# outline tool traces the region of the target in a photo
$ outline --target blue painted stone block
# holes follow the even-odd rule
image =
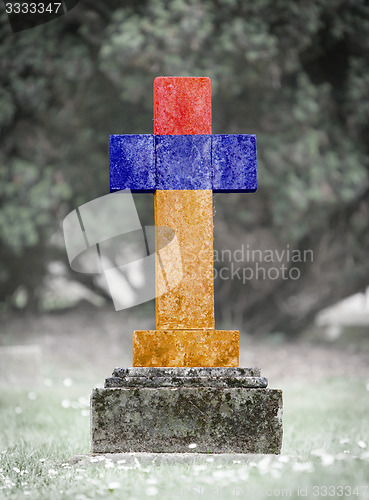
[[[254,192],[257,188],[256,140],[256,136],[249,134],[220,135],[214,134],[212,137],[212,156],[213,178],[213,190],[217,192]]]
[[[125,189],[129,189],[133,192],[154,192],[156,188],[155,181],[155,152],[154,135],[148,134],[134,134],[130,135],[111,135],[109,139],[110,175],[110,192]]]
[[[183,190],[212,189],[211,145],[211,135],[155,135],[156,147],[156,188],[163,190]]]

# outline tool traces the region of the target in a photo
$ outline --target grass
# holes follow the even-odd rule
[[[342,378],[329,378],[315,385],[297,381],[284,386],[284,443],[281,457],[277,460],[267,457],[257,458],[249,464],[235,463],[222,465],[208,457],[194,465],[144,465],[137,461],[132,465],[104,460],[71,465],[70,459],[75,455],[90,453],[89,432],[88,397],[90,390],[89,386],[47,387],[34,392],[9,390],[0,392],[0,498],[22,499],[26,497],[37,499],[137,499],[154,497],[162,499],[192,498],[211,499],[251,498],[256,499],[275,497],[302,498],[339,497],[369,499],[369,395],[365,380]]]

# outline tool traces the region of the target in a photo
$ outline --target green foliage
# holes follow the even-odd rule
[[[58,208],[62,202],[69,199],[71,195],[71,187],[59,178],[50,166],[42,170],[36,166],[18,159],[13,159],[9,165],[8,169],[0,169],[0,194],[3,204],[3,208],[0,213],[0,240],[2,245],[6,245],[14,252],[19,254],[28,247],[35,246],[51,237],[51,231],[54,226],[54,221]]]
[[[248,3],[237,0],[163,0],[118,2],[111,0],[104,6],[88,1],[58,20],[14,35],[10,33],[4,13],[0,19],[0,74],[1,180],[1,240],[4,265],[14,250],[19,253],[18,270],[22,272],[22,251],[41,243],[46,250],[41,257],[47,260],[50,247],[49,235],[60,226],[60,219],[69,209],[108,192],[108,161],[107,142],[109,133],[152,133],[152,80],[159,75],[204,75],[212,77],[213,99],[213,129],[215,133],[256,133],[258,137],[259,190],[256,196],[217,197],[217,218],[224,230],[246,236],[262,226],[268,230],[280,245],[288,243],[297,247],[319,228],[329,231],[336,214],[343,214],[350,241],[358,241],[357,227],[364,228],[351,209],[356,204],[362,206],[362,195],[368,187],[369,150],[367,138],[369,133],[369,74],[367,34],[369,27],[369,8],[364,0],[314,0],[307,2],[263,0]],[[10,290],[0,274],[0,301]],[[13,184],[17,171],[27,172],[19,185]],[[152,210],[152,204],[142,200],[142,209]],[[21,203],[17,203],[15,194],[21,190]],[[228,292],[229,308],[233,307],[231,296]],[[237,284],[232,284],[234,292],[238,296]]]

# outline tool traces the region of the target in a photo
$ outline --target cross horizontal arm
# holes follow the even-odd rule
[[[256,136],[251,134],[237,134],[227,135],[223,134],[185,135],[164,135],[138,134],[136,135],[111,135],[109,143],[110,159],[110,192],[129,188],[132,192],[154,192],[158,189],[163,190],[188,190],[211,189],[215,192],[255,192],[257,187]]]
[[[110,135],[109,140],[110,185],[110,192],[126,189],[129,189],[134,192],[155,192],[156,188],[155,146],[154,135],[134,134],[130,135]]]

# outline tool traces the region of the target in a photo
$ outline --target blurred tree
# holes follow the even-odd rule
[[[257,195],[216,195],[215,249],[313,250],[314,262],[282,262],[299,270],[300,279],[240,279],[216,280],[217,326],[238,326],[250,331],[283,331],[291,334],[306,326],[318,310],[366,286],[369,281],[368,247],[369,89],[369,8],[364,0],[310,0],[299,4],[288,0],[248,2],[240,0],[195,0],[107,1],[102,4],[85,0],[67,15],[54,22],[12,36],[3,15],[1,24],[0,119],[1,135],[0,300],[7,300],[21,284],[26,287],[34,305],[49,260],[64,258],[51,238],[64,214],[81,203],[108,193],[107,138],[110,133],[151,133],[152,81],[156,75],[204,75],[212,77],[214,133],[257,133],[258,141],[259,188]],[[257,265],[244,259],[233,263],[241,269]],[[217,269],[231,265],[225,258],[216,262]],[[138,201],[149,213],[151,204],[138,196]],[[258,262],[263,266],[280,267],[281,263]]]

